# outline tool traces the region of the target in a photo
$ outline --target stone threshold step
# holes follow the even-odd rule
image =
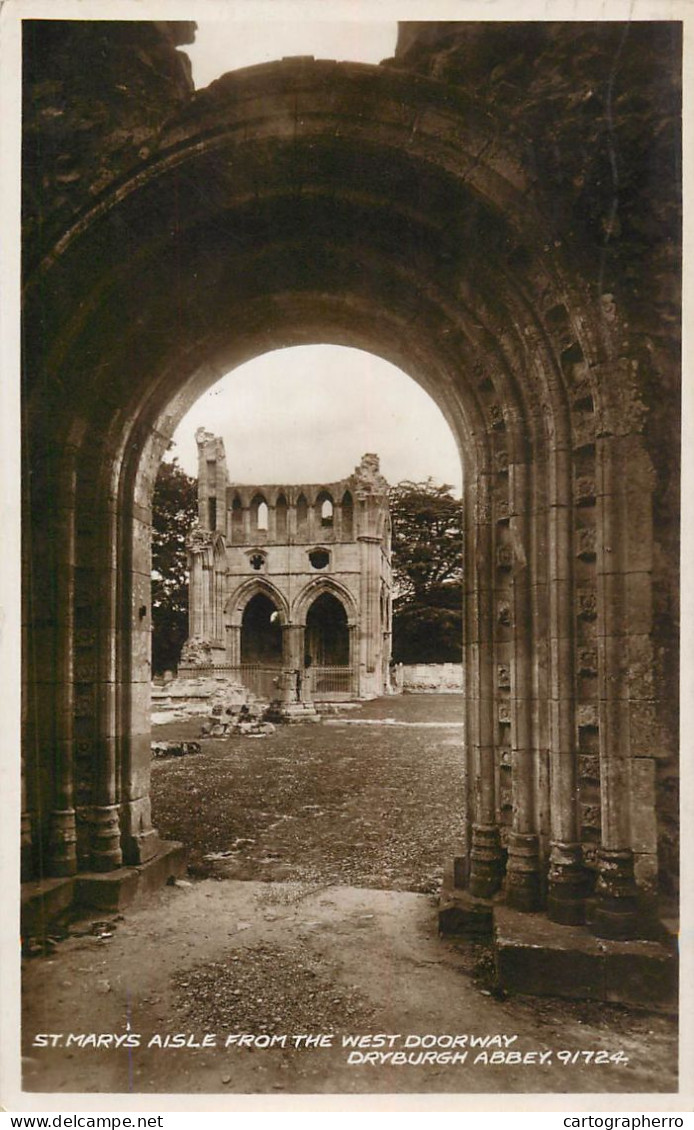
[[[500,987],[515,992],[594,1000],[675,1012],[678,1004],[678,965],[676,953],[659,941],[647,940],[620,941],[595,938],[586,927],[556,924],[540,914],[525,914],[501,905],[494,907],[494,946],[497,977]]]
[[[600,1001],[676,1013],[678,1002],[678,962],[675,947],[655,940],[620,941],[597,938],[586,927],[553,923],[542,913],[525,913],[512,909],[500,902],[473,898],[467,891],[448,888],[442,891],[439,902],[439,929],[443,935],[477,940],[488,939],[493,948],[497,988],[513,993]]]
[[[35,881],[22,884],[21,897],[21,929],[24,937],[39,936],[45,933],[51,921],[67,910],[81,908],[114,912],[143,899],[171,879],[182,877],[186,872],[186,858],[183,844],[171,841],[162,841],[157,855],[141,865],[119,868],[110,872],[82,872],[75,876]]]

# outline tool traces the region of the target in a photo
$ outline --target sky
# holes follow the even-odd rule
[[[349,475],[366,451],[380,455],[382,471],[389,482],[434,480],[451,484],[458,495],[461,490],[461,466],[454,439],[439,409],[425,392],[397,368],[375,356],[358,350],[323,345],[281,350],[263,356],[236,369],[197,402],[178,427],[172,452],[190,475],[197,475],[197,451],[193,434],[200,425],[224,438],[231,481],[261,483],[331,482]],[[363,19],[355,21],[273,20],[263,23],[229,20],[213,23],[199,20],[195,43],[184,48],[191,60],[197,90],[231,70],[298,54],[376,64],[394,53],[398,25]]]
[[[199,20],[195,43],[182,48],[191,60],[196,89],[200,89],[228,71],[292,56],[306,55],[321,59],[347,60],[376,64],[394,54],[397,32],[397,23],[366,20],[313,20],[297,18],[290,21],[272,20],[261,22],[227,19],[217,22]]]
[[[233,370],[198,400],[179,424],[169,457],[175,456],[188,474],[197,475],[195,432],[200,426],[224,438],[230,482],[295,484],[337,481],[351,474],[363,454],[370,452],[380,455],[382,473],[392,485],[405,479],[423,481],[430,477],[453,486],[457,496],[461,490],[461,464],[454,437],[438,407],[425,391],[397,367],[371,354],[351,348],[318,345],[294,347],[267,353]]]

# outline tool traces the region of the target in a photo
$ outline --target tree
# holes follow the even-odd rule
[[[185,473],[175,459],[161,463],[154,489],[152,508],[152,671],[157,674],[177,666],[182,646],[188,634],[188,562],[185,538],[198,519],[197,481]]]
[[[399,662],[459,662],[462,657],[462,588],[463,562],[462,503],[453,496],[449,484],[438,485],[430,478],[425,482],[401,482],[391,489],[389,501],[393,531],[392,543],[395,590],[393,630],[393,658]]]

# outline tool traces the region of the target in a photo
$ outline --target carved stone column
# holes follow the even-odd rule
[[[629,749],[628,665],[625,660],[629,626],[627,616],[626,535],[625,467],[620,467],[618,449],[624,441],[620,436],[607,436],[597,441],[598,520],[599,524],[598,555],[598,661],[601,799],[601,844],[598,854],[598,875],[592,926],[597,935],[612,938],[630,938],[638,935],[639,915],[630,830],[631,791]]]
[[[358,697],[360,693],[359,680],[359,642],[358,627],[355,623],[348,624],[349,644],[350,686],[350,692],[354,697]]]
[[[97,519],[99,523],[99,540],[94,552],[93,582],[98,599],[99,633],[102,639],[96,668],[93,675],[96,686],[96,715],[98,728],[95,746],[95,765],[93,791],[93,805],[90,815],[90,865],[94,871],[105,872],[121,866],[123,861],[119,817],[120,785],[118,771],[119,706],[117,677],[118,597],[117,572],[110,566],[114,547],[124,548],[119,538],[119,515],[116,501],[111,499]],[[122,568],[128,568],[133,550],[128,546],[120,563]]]
[[[511,502],[513,513],[510,521],[509,562],[508,567],[513,569],[513,661],[511,665],[512,773],[512,828],[509,835],[506,880],[506,896],[508,904],[522,911],[534,911],[540,907],[539,844],[536,828],[535,779],[536,759],[532,744],[531,710],[532,686],[530,667],[533,638],[527,561],[529,552],[526,510],[528,500],[527,471],[524,465],[512,464],[509,468]]]
[[[475,505],[474,545],[471,549],[475,563],[474,611],[473,615],[476,650],[470,676],[470,708],[474,713],[474,724],[472,758],[472,795],[473,819],[471,840],[469,890],[476,897],[489,898],[499,890],[503,875],[502,853],[499,829],[496,818],[495,756],[496,716],[493,672],[494,664],[493,639],[495,622],[500,611],[496,607],[493,590],[492,543],[490,485],[488,477],[481,474],[478,478]]]
[[[283,694],[285,703],[310,702],[311,698],[308,672],[304,668],[304,645],[305,629],[303,625],[294,625],[286,624],[282,626],[283,678]]]
[[[380,633],[380,579],[379,575],[380,553],[380,537],[373,535],[360,535],[357,539],[360,544],[361,575],[360,580],[360,616],[362,637],[364,641],[364,656],[366,667],[367,682],[371,683],[377,666],[378,652],[377,640]]]
[[[76,846],[76,820],[73,783],[74,643],[74,580],[75,558],[76,448],[67,444],[59,474],[59,501],[55,521],[55,532],[57,552],[56,569],[56,629],[55,744],[54,797],[49,834],[48,863],[50,874],[57,877],[73,875],[77,869]]]
[[[240,667],[241,657],[241,625],[226,624],[226,661],[229,666],[236,668]]]
[[[583,863],[578,822],[577,745],[573,655],[574,639],[574,617],[572,551],[571,509],[565,504],[571,489],[571,458],[567,448],[556,448],[551,455],[551,489],[549,521],[550,689],[550,804],[551,838],[547,913],[550,919],[562,924],[582,924],[585,920],[588,877]]]

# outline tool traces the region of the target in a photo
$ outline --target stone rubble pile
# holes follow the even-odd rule
[[[224,707],[256,704],[260,701],[251,691],[240,683],[232,681],[227,677],[205,675],[194,677],[178,677],[163,686],[152,685],[152,725],[158,725],[200,717],[207,718],[214,706],[221,703]],[[263,701],[263,707],[267,707],[267,702]]]
[[[217,705],[212,707],[212,711],[207,721],[203,722],[199,737],[206,738],[228,738],[238,732],[247,737],[263,737],[271,733],[275,733],[275,725],[266,720],[268,706],[263,706],[259,703],[252,703],[248,705],[244,704],[238,707]]]
[[[199,742],[195,741],[156,741],[151,743],[152,756],[156,758],[177,757],[201,753],[202,748]]]
[[[211,711],[201,727],[201,737],[227,737],[236,734],[248,736],[264,736],[275,732],[275,727],[270,718],[278,718],[277,707],[258,698],[244,687],[237,685],[218,690],[212,697]]]

